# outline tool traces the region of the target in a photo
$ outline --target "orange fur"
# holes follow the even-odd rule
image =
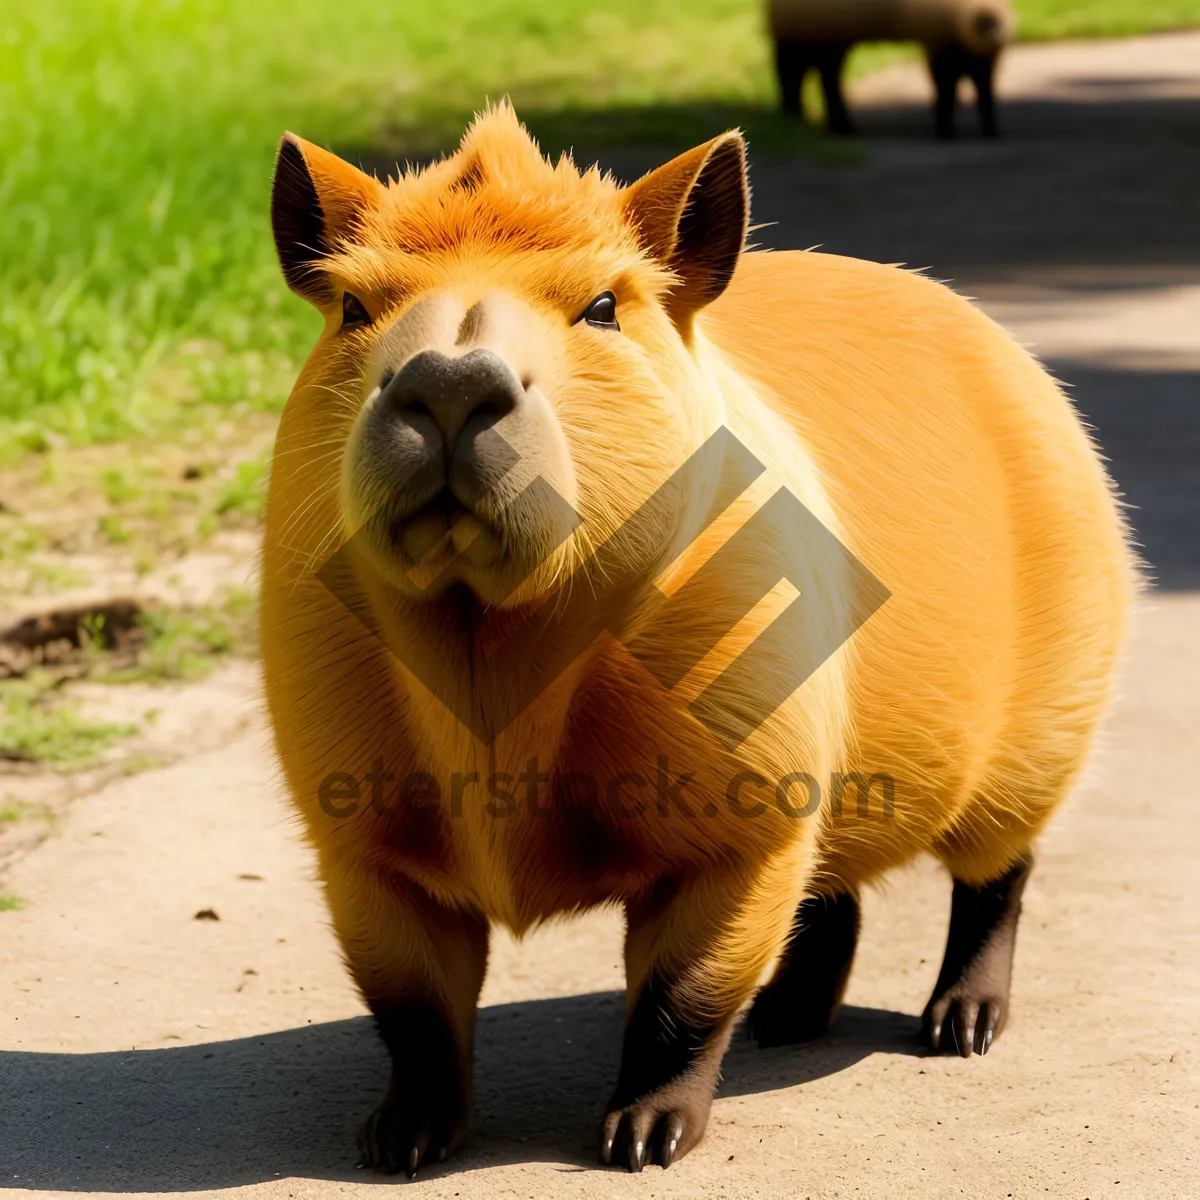
[[[718,301],[688,292],[671,234],[710,146],[628,192],[597,172],[544,161],[506,106],[479,119],[452,158],[382,186],[299,141],[334,237],[312,291],[328,322],[284,412],[272,471],[265,542],[262,639],[268,702],[289,792],[316,850],[335,926],[356,981],[373,1007],[420,993],[446,1012],[468,1052],[490,921],[521,932],[554,915],[616,900],[627,905],[630,1008],[652,972],[672,976],[692,1010],[728,1021],[778,954],[803,894],[856,886],[923,851],[938,854],[961,880],[992,880],[1027,848],[1079,772],[1109,694],[1135,576],[1123,526],[1100,460],[1059,387],[1004,332],[947,288],[904,270],[813,253],[747,253]],[[583,523],[512,603],[520,608],[554,591],[712,432],[725,425],[767,468],[767,478],[696,539],[712,481],[698,481],[643,567],[670,596],[781,485],[803,502],[892,592],[889,602],[733,752],[717,743],[686,707],[790,600],[774,593],[669,692],[629,655],[632,642],[684,645],[714,634],[723,584],[709,580],[666,618],[630,610],[620,641],[604,634],[489,746],[476,739],[315,579],[315,570],[354,530],[343,503],[342,469],[363,400],[365,371],[394,326],[432,297],[459,316],[482,302],[503,315],[494,344],[537,377],[570,452],[563,477]],[[713,817],[656,814],[628,819],[608,801],[542,818],[518,801],[511,816],[488,816],[479,781],[500,772],[517,779],[532,758],[557,779],[574,770],[604,782],[632,772],[653,780],[660,754],[694,777],[691,805],[715,804]],[[743,819],[727,805],[728,780],[744,772],[771,782],[801,771],[820,780],[855,771],[895,778],[894,819],[830,813],[829,794],[809,820],[789,819],[771,802],[756,819]],[[439,610],[419,608],[383,582],[370,593],[382,623],[407,627],[439,650],[453,686],[506,688],[503,678],[479,683],[468,638]],[[442,799],[379,817],[361,781],[376,764],[437,779]],[[813,628],[834,622],[856,601],[842,568],[821,559],[800,587]],[[573,322],[590,297],[607,288],[616,293],[622,333],[605,336]],[[318,800],[323,779],[338,771],[360,779],[355,813],[332,817]],[[352,334],[338,329],[341,292],[359,297],[374,323]],[[788,530],[764,530],[754,548],[755,561],[780,559]],[[771,792],[747,784],[746,805]]]

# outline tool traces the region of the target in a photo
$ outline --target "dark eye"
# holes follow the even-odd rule
[[[577,320],[581,320],[594,327],[616,331],[621,331],[616,315],[616,299],[612,291],[607,291],[594,298]]]
[[[347,292],[343,294],[342,317],[342,328],[369,325],[371,321],[371,317],[363,305],[355,296]]]

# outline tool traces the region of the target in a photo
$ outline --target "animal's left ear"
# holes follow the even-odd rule
[[[288,132],[282,138],[277,159],[271,205],[271,217],[276,247],[283,274],[292,290],[319,308],[337,298],[319,265],[342,242],[351,239],[366,210],[377,204],[385,189],[378,181],[333,154]]]
[[[665,301],[670,317],[683,333],[695,312],[717,298],[730,282],[746,238],[749,215],[749,191],[744,140],[738,132],[728,132],[688,152],[643,177],[626,190],[625,212],[645,250],[673,271],[679,280]]]

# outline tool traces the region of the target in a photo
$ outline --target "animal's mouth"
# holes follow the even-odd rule
[[[465,584],[489,604],[516,603],[554,575],[554,566],[543,567],[579,525],[569,445],[547,397],[491,350],[476,348],[458,356],[425,349],[408,360],[364,405],[343,454],[341,495],[346,524],[364,530],[362,548],[374,569],[409,598],[432,599],[454,584]]]
[[[503,534],[495,525],[459,499],[447,484],[418,509],[390,520],[386,529],[386,540],[408,580],[420,591],[425,591],[448,571],[453,573],[460,558],[466,561],[462,565],[478,569],[495,568],[506,553]]]

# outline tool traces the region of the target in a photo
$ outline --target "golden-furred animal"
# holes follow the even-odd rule
[[[837,134],[851,134],[854,127],[845,104],[841,79],[846,55],[856,43],[868,41],[918,42],[924,47],[936,91],[935,128],[939,137],[954,137],[958,82],[968,77],[975,87],[982,131],[985,136],[997,136],[993,77],[998,56],[1014,34],[1015,19],[1010,0],[768,0],[768,20],[775,47],[777,76],[784,110],[801,115],[804,77],[813,69],[821,75],[828,129]]]
[[[956,881],[947,957],[924,1019],[931,1046],[984,1053],[1006,1017],[1014,931],[1033,841],[1080,771],[1109,695],[1136,573],[1108,478],[1070,403],[1038,364],[996,325],[944,286],[897,268],[815,253],[744,253],[749,204],[742,137],[727,132],[624,188],[598,171],[545,161],[508,106],[479,117],[453,157],[385,184],[290,134],[280,147],[271,215],[286,280],[318,308],[325,325],[285,407],[271,471],[263,565],[262,638],[268,706],[287,787],[312,842],[343,955],[394,1061],[390,1090],[360,1135],[364,1163],[409,1173],[458,1144],[469,1121],[475,1015],[493,922],[521,933],[549,918],[612,902],[626,915],[627,1024],[619,1080],[602,1121],[602,1162],[671,1164],[701,1139],[733,1021],[760,984],[749,1025],[762,1044],[799,1041],[825,1029],[837,1008],[854,953],[861,887],[922,851],[937,855]]]

